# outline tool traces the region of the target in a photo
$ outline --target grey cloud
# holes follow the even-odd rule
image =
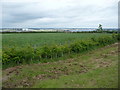
[[[101,23],[105,25],[107,27],[116,27],[117,21],[117,3],[112,4],[107,6],[99,6],[92,4],[86,3],[88,4],[82,4],[82,2],[75,3],[77,2],[71,3],[67,3],[68,0],[64,3],[58,3],[55,5],[56,3],[51,3],[50,5],[45,3],[43,2],[45,1],[39,2],[7,2],[3,4],[3,27],[75,27],[73,26],[80,27],[94,27],[98,24]],[[70,0],[72,1],[74,0]],[[114,18],[116,19],[113,19]]]

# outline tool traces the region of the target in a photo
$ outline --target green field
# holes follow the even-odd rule
[[[14,34],[9,33],[7,34],[3,34],[2,37],[2,43],[3,47],[11,47],[15,46],[17,47],[21,47],[29,45],[36,46],[41,46],[45,44],[49,44],[47,45],[54,44],[61,44],[68,43],[68,44],[76,40],[84,40],[92,38],[90,37],[98,38],[96,37],[109,36],[113,34],[101,33],[103,34],[99,33],[12,33]]]

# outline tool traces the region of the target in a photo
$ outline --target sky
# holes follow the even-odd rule
[[[103,28],[117,28],[118,26],[118,1],[120,0],[2,0],[2,12],[0,12],[0,16],[2,16],[2,22],[0,22],[3,28],[32,28],[30,27],[39,28],[97,28],[99,24],[102,24]]]

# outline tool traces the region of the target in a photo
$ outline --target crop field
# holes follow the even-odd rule
[[[95,34],[91,33],[15,33],[11,34],[7,33],[8,34],[3,34],[2,37],[2,46],[5,47],[21,47],[25,46],[30,45],[34,47],[35,46],[43,46],[45,44],[51,45],[52,44],[63,44],[67,43],[68,44],[72,42],[72,41],[79,40],[84,40],[89,39],[93,37],[96,38],[104,36],[110,36],[113,34],[109,34],[93,33]]]

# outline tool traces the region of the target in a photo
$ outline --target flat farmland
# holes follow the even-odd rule
[[[89,39],[93,37],[96,38],[104,36],[109,36],[113,34],[101,33],[8,33],[6,34],[2,34],[2,46],[5,47],[22,47],[30,45],[31,46],[41,46],[46,44],[49,45],[56,44],[60,45],[58,44],[63,44],[67,43],[68,44],[76,40],[84,40]]]
[[[120,40],[119,35],[114,33],[110,34],[106,33],[5,33],[7,34],[2,34],[2,72],[3,70],[2,77],[3,75],[2,82],[3,88],[117,88],[118,86],[118,45],[119,45],[118,41]]]

